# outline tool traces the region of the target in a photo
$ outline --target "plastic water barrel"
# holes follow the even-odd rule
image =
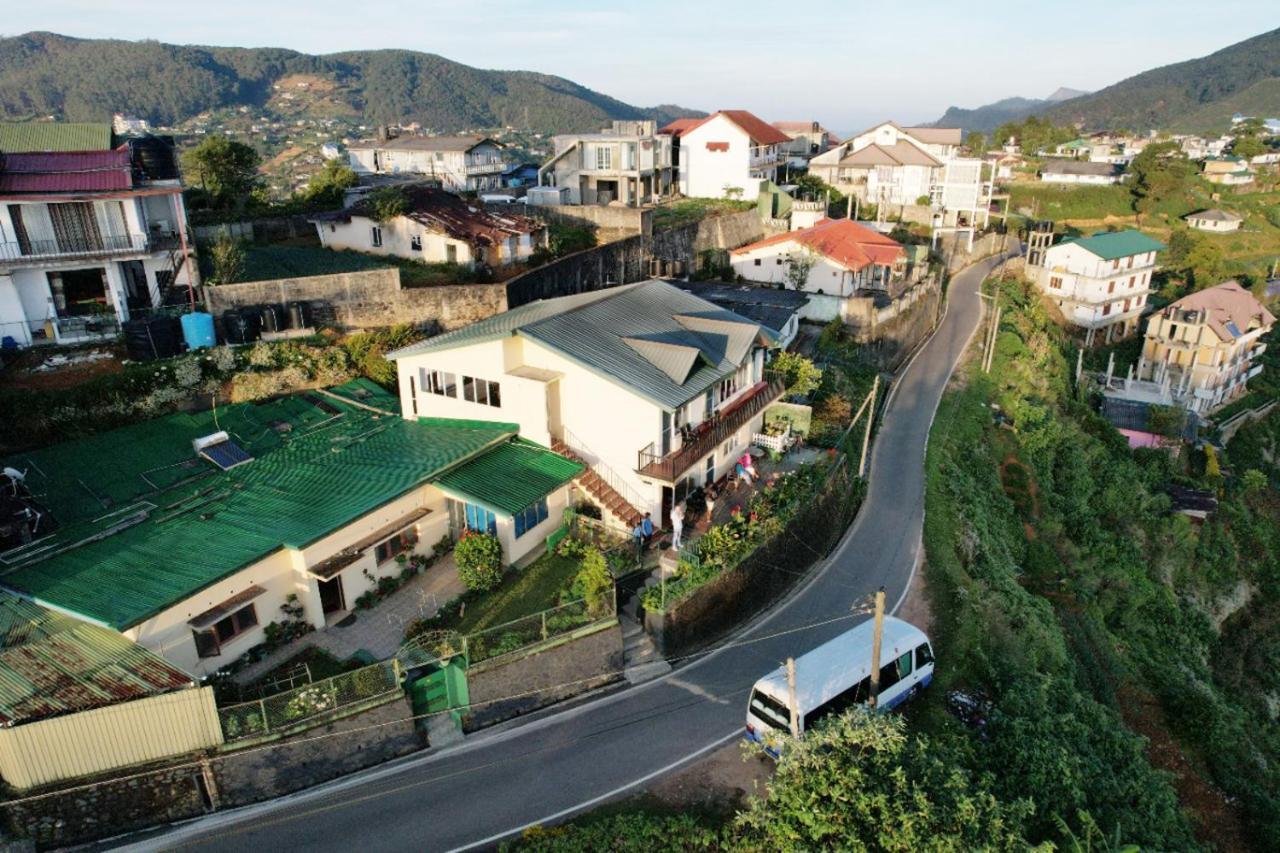
[[[303,329],[307,327],[308,323],[308,303],[301,301],[294,301],[287,304],[288,321],[290,329]]]
[[[213,347],[216,343],[213,318],[211,314],[203,312],[193,312],[181,316],[181,325],[184,339],[189,350]]]
[[[280,306],[275,304],[268,304],[262,306],[260,310],[261,322],[261,332],[272,333],[284,330],[283,316]]]

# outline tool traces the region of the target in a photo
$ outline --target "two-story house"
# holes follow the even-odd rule
[[[928,203],[940,225],[949,226],[985,224],[989,218],[993,182],[985,174],[982,159],[961,157],[962,130],[955,128],[936,128],[902,127],[892,122],[885,122],[851,137],[810,161],[810,172],[847,195],[854,195],[865,203],[901,207]]]
[[[539,169],[539,185],[567,188],[568,204],[607,204],[616,202],[632,207],[653,202],[669,194],[672,188],[672,136],[657,133],[656,121],[616,121],[599,133],[559,135],[553,137],[554,155]]]
[[[796,287],[798,283],[809,298],[802,311],[805,318],[825,321],[848,316],[849,299],[875,292],[897,297],[908,284],[906,253],[901,245],[887,236],[860,223],[849,219],[825,219],[812,226],[784,233],[735,249],[730,254],[730,261],[736,276],[746,281]],[[803,282],[797,281],[800,271],[804,272]]]
[[[0,151],[0,341],[20,347],[43,343],[69,344],[117,336],[122,322],[158,306],[170,287],[188,285],[197,274],[189,258],[186,234],[186,215],[172,142],[154,137],[132,138],[119,147],[80,151]],[[42,127],[45,136],[55,131]]]
[[[421,176],[438,182],[443,189],[455,192],[479,192],[501,188],[503,174],[509,166],[501,157],[502,145],[494,140],[480,136],[412,136],[395,137],[387,140],[353,144],[347,149],[350,166],[359,175],[402,175]]]
[[[782,146],[782,154],[793,166],[801,168],[806,167],[810,159],[825,152],[833,145],[840,141],[817,121],[783,121],[772,123],[774,127],[786,135],[790,141]]]
[[[586,461],[592,471],[578,482],[616,523],[631,525],[646,511],[661,525],[672,505],[697,487],[725,477],[761,425],[765,408],[783,395],[784,385],[765,376],[765,351],[777,345],[774,336],[761,325],[659,280],[534,302],[388,354],[397,370],[404,417],[496,418],[517,423],[523,436]],[[501,385],[501,400],[485,389]]]
[[[1165,386],[1178,404],[1197,413],[1205,413],[1243,394],[1248,380],[1262,371],[1262,366],[1253,362],[1267,347],[1259,340],[1274,324],[1275,318],[1249,291],[1233,280],[1183,297],[1152,315],[1148,322],[1141,358],[1137,370],[1138,379]]]
[[[1045,251],[1042,265],[1032,268],[1038,288],[1061,309],[1067,322],[1086,330],[1086,345],[1092,345],[1099,331],[1103,329],[1106,343],[1135,331],[1149,292],[1158,252],[1165,248],[1163,244],[1137,230],[1098,233],[1088,237],[1065,239]]]
[[[1240,157],[1224,155],[1206,157],[1202,166],[1202,177],[1211,183],[1229,186],[1245,185],[1253,182],[1255,178],[1255,172],[1247,159]]]
[[[482,268],[495,269],[527,261],[545,240],[545,228],[539,221],[520,215],[491,212],[476,202],[470,202],[438,188],[419,185],[407,185],[400,188],[406,200],[405,213],[380,222],[367,197],[340,211],[318,215],[312,218],[323,246],[337,250],[349,249],[372,254],[388,255],[430,263],[458,264],[473,269]]]
[[[776,180],[778,168],[784,159],[780,149],[791,141],[784,133],[746,110],[723,110],[701,119],[679,119],[664,127],[660,132],[671,135],[678,165],[677,178],[680,191],[684,196],[706,198],[738,198],[750,201],[755,200],[763,182]]]

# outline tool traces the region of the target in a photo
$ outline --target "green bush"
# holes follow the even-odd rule
[[[612,608],[610,595],[613,585],[613,580],[609,572],[607,560],[601,550],[589,545],[582,554],[580,568],[571,585],[569,593],[570,600],[585,600],[588,611],[594,619],[608,612]]]
[[[457,544],[454,552],[460,578],[468,590],[477,591],[486,591],[494,589],[501,583],[503,572],[502,554],[500,543],[494,535],[468,531]]]

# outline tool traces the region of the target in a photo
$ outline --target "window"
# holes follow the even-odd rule
[[[371,228],[371,242],[373,247],[381,247],[383,244],[381,227],[375,226]]]
[[[857,683],[806,714],[804,718],[804,728],[807,732],[818,723],[830,716],[837,716],[855,706],[866,703],[870,696],[870,680],[869,676]]]
[[[477,402],[476,389],[476,381],[473,377],[464,376],[462,381],[463,385],[463,396],[466,401],[471,402]]]
[[[909,651],[881,668],[879,689],[882,693],[896,684],[912,672],[912,652]]]
[[[410,244],[411,250],[418,251],[422,250],[422,239],[420,234],[413,234],[410,239]]]
[[[1128,285],[1130,289],[1134,288],[1136,283],[1137,277],[1132,275],[1129,280],[1129,285]]]
[[[375,546],[375,561],[380,564],[390,561],[400,554],[412,549],[418,540],[416,529],[409,528]]]
[[[1135,260],[1135,256],[1130,256],[1128,259],[1127,269],[1132,269],[1134,265]]]
[[[917,670],[934,662],[934,658],[930,646],[925,642],[915,649],[915,663]]]
[[[214,657],[221,654],[221,646],[258,624],[254,605],[250,603],[218,621],[208,628],[200,631],[193,631],[194,639],[199,657]]]
[[[493,407],[500,407],[501,404],[500,395],[499,383],[491,381],[488,382],[488,404]]]
[[[778,265],[782,265],[783,263],[783,259],[779,257],[775,259],[775,264]]]
[[[423,387],[427,392],[437,395],[457,398],[457,392],[456,375],[452,373],[432,370],[431,371],[423,370]]]
[[[1119,268],[1119,259],[1114,259],[1112,262],[1112,269],[1114,270],[1118,270]]]
[[[763,721],[772,728],[780,730],[789,730],[790,724],[790,711],[784,704],[779,702],[772,697],[754,690],[749,703],[750,711],[759,719]]]
[[[1116,283],[1114,280],[1108,282],[1108,289],[1107,291],[1109,295],[1114,292]]]
[[[1056,276],[1050,278],[1049,285],[1051,289],[1061,289],[1063,285],[1063,278]]]
[[[452,264],[457,264],[457,246],[452,244],[446,245],[446,262]]]
[[[410,398],[412,413],[415,417],[418,413],[417,394],[416,383],[415,379],[411,376],[409,377],[410,389]]]
[[[469,503],[464,504],[465,521],[467,529],[480,532],[496,535],[496,519],[494,513],[482,507]]]
[[[762,259],[758,258],[755,258],[753,264],[754,262],[754,266],[761,266],[762,264]]]
[[[596,146],[596,169],[601,170],[608,170],[612,168],[612,148],[605,145]]]
[[[1102,313],[1103,317],[1109,315],[1111,311],[1111,303],[1107,303],[1103,305]]]
[[[518,539],[547,519],[549,514],[546,498],[544,497],[514,516],[515,534]]]
[[[463,388],[463,398],[469,402],[473,402],[499,408],[501,404],[499,383],[466,376],[462,376]]]

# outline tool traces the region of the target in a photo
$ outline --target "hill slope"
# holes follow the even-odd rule
[[[1280,89],[1273,84],[1254,90],[1260,82],[1280,78],[1280,28],[1235,44],[1204,57],[1151,70],[1127,79],[1089,95],[1073,99],[1043,111],[1043,115],[1059,123],[1078,123],[1089,129],[1109,128],[1194,130],[1223,130],[1236,110],[1280,114],[1280,100],[1273,97]]]
[[[1052,103],[1049,99],[1037,99],[1018,97],[1011,97],[989,104],[971,109],[952,106],[932,125],[940,127],[959,127],[966,133],[975,132],[988,133],[1006,122],[1021,120]]]
[[[432,54],[401,50],[357,51],[318,56],[283,49],[182,46],[149,41],[85,40],[45,32],[0,39],[0,118],[18,119],[49,115],[72,121],[105,120],[115,110],[135,114],[161,125],[171,125],[205,111],[237,106],[264,107],[273,100],[275,82],[295,74],[327,84],[328,112],[348,111],[370,123],[417,121],[437,132],[509,125],[540,132],[594,129],[611,118],[668,120],[679,115],[702,114],[667,105],[650,109],[634,107],[559,77],[524,71],[479,70]]]

